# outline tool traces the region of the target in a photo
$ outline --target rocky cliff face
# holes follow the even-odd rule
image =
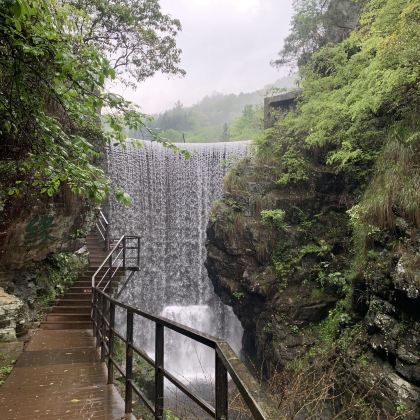
[[[225,302],[233,306],[246,331],[246,344],[249,351],[254,348],[259,359],[263,360],[269,373],[273,368],[284,366],[303,352],[314,343],[314,334],[299,335],[300,330],[325,318],[340,296],[340,283],[323,286],[316,279],[325,266],[331,272],[338,272],[346,266],[346,256],[349,251],[349,234],[344,207],[341,202],[344,192],[342,180],[331,174],[321,174],[313,179],[310,186],[290,192],[279,189],[273,181],[273,169],[270,165],[248,159],[235,167],[228,176],[226,184],[226,195],[213,208],[208,229],[208,256],[206,265],[217,292]],[[276,226],[262,219],[261,212],[265,209],[280,209],[286,213],[282,226]],[[325,191],[328,187],[330,193],[326,198]]]
[[[349,331],[355,331],[343,351],[340,346],[343,374],[336,387],[354,387],[378,406],[378,412],[387,416],[391,413],[402,413],[409,418],[416,418],[419,398],[419,307],[419,261],[420,245],[418,231],[401,218],[396,232],[378,232],[368,252],[366,268],[357,272],[351,266],[352,259],[351,232],[346,211],[352,206],[352,188],[345,179],[331,173],[321,172],[315,173],[311,181],[299,187],[281,188],[273,182],[273,168],[267,163],[249,159],[239,163],[227,176],[224,199],[214,205],[208,228],[208,256],[206,264],[215,289],[224,302],[232,306],[245,330],[245,349],[262,363],[268,376],[278,370],[287,369],[309,351],[322,344],[326,329],[337,343]],[[263,209],[275,210],[264,217],[260,214]]]
[[[392,378],[396,392],[397,400],[410,399],[419,409],[420,397],[420,248],[420,234],[416,228],[400,217],[397,221],[396,230],[392,232],[377,232],[368,255],[368,264],[355,283],[353,298],[355,311],[362,316],[369,350],[380,362],[381,367],[386,366],[391,373],[384,376]]]
[[[25,331],[34,321],[38,321],[42,311],[48,303],[52,301],[66,283],[70,281],[83,264],[83,239],[92,226],[96,210],[85,200],[75,196],[64,186],[59,194],[51,198],[30,196],[5,198],[0,204],[2,208],[0,223],[0,286],[4,292],[0,297],[0,335],[9,340]],[[16,303],[16,310],[10,310],[9,300]],[[82,250],[76,255],[72,254],[78,250]]]
[[[49,254],[74,250],[81,246],[81,240],[91,224],[94,217],[94,212],[88,201],[74,195],[67,187],[63,186],[58,194],[51,198],[47,196],[37,196],[25,195],[3,199],[0,203],[2,210],[0,221],[0,268],[3,272],[10,269],[20,269],[29,262],[41,261]]]

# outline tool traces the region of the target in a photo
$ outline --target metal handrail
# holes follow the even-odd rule
[[[101,209],[100,211],[100,216],[108,226],[109,224],[109,223],[106,218],[103,212],[102,211]]]
[[[120,268],[135,271],[139,270],[140,258],[140,237],[137,236],[123,235],[116,243],[107,255],[102,263],[95,272],[92,277],[91,284],[93,289],[95,287],[99,288],[108,274],[108,283],[101,289],[105,291],[108,286],[117,273]],[[134,266],[127,267],[127,259],[130,259],[127,255],[127,250],[137,250],[136,263]],[[127,246],[127,241],[131,240],[135,240],[138,244],[135,246]],[[107,264],[108,264],[106,271],[102,271]],[[97,281],[97,277],[101,274],[99,281]],[[114,264],[120,260],[115,267]]]
[[[92,288],[96,287],[95,286],[95,281],[96,277],[105,265],[108,262],[119,245],[120,245],[124,238],[124,236],[122,236],[118,241],[116,244],[106,257],[95,273],[93,274],[92,279]]]
[[[193,329],[163,317],[154,315],[123,303],[112,297],[105,292],[107,285],[102,291],[95,283],[95,278],[108,261],[112,260],[112,256],[122,244],[124,251],[126,247],[126,239],[136,237],[122,236],[92,277],[92,310],[91,314],[97,345],[101,347],[101,360],[108,363],[108,384],[113,383],[113,367],[117,369],[125,379],[125,407],[126,413],[132,413],[132,396],[133,392],[144,402],[156,419],[163,419],[164,395],[164,378],[166,378],[182,392],[202,409],[213,417],[220,420],[228,418],[228,372],[233,381],[255,419],[261,420],[281,418],[269,403],[259,385],[226,341]],[[190,390],[180,381],[164,368],[164,332],[165,328],[169,329],[194,340],[214,350],[215,354],[215,408]],[[134,353],[140,356],[155,369],[155,400],[152,404],[148,399],[136,386],[133,380],[133,357]],[[155,341],[155,360],[151,359],[144,351],[136,347],[133,340],[134,320],[134,314],[147,319],[155,323],[156,332]],[[126,344],[125,365],[125,370],[115,361],[113,352],[114,340],[116,336]],[[126,323],[127,329],[125,337],[118,332],[115,327],[115,314],[116,306],[126,311]]]
[[[97,223],[96,222],[96,227],[99,233],[104,241],[105,249],[109,251],[110,245],[110,225],[101,209],[99,212],[99,217]]]

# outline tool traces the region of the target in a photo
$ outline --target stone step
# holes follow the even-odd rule
[[[96,268],[89,269],[83,273],[81,277],[90,277],[98,271],[98,267],[94,267]],[[103,267],[98,273],[98,275],[101,274],[105,273],[108,269],[110,267]],[[117,269],[117,273],[121,272],[122,274],[122,268]],[[114,271],[116,267],[113,267]]]
[[[90,284],[91,286],[92,281],[92,277],[81,277],[77,282],[79,282],[85,284]],[[112,281],[113,283],[117,283],[122,279],[122,275],[117,274],[113,277]],[[102,279],[102,275],[101,277],[100,275],[95,277],[96,281],[96,282]],[[104,277],[103,278],[105,282],[105,278],[108,282],[109,278],[110,277],[106,276]],[[75,283],[72,285],[76,285],[76,282]]]
[[[92,327],[92,322],[80,321],[61,321],[57,322],[53,321],[46,321],[41,324],[41,328],[43,329],[50,330],[82,329],[91,329]]]
[[[78,280],[70,287],[91,287],[92,282],[91,282],[90,278],[89,280]]]
[[[91,310],[91,306],[90,304],[88,305],[84,305],[76,306],[78,305],[63,306],[65,305],[60,306],[58,305],[53,307],[51,311],[51,314],[68,313],[74,313],[76,312],[82,314],[88,314],[90,315]]]
[[[113,280],[121,280],[121,277],[122,279],[124,273],[120,271],[118,272],[116,272],[113,276]],[[93,272],[92,275],[84,276],[79,277],[78,280],[83,281],[91,281],[94,274]],[[109,274],[108,272],[105,276],[104,274],[106,273],[99,273],[94,277],[97,279],[105,278],[109,278]]]
[[[87,285],[81,285],[78,283],[76,283],[67,289],[66,294],[69,293],[91,293],[91,283]]]
[[[57,301],[55,306],[85,306],[89,308],[90,308],[90,300],[86,299],[73,299],[67,298],[69,299],[62,298],[64,299],[60,299]]]
[[[82,274],[65,292],[64,296],[57,301],[45,321],[40,325],[44,329],[54,330],[67,329],[92,329],[92,324],[90,319],[91,309],[91,304],[92,290],[91,292],[92,276],[99,270],[96,279],[100,281],[108,269],[108,266],[100,267],[109,253],[104,247],[104,243],[101,237],[97,233],[93,233],[87,236],[87,245],[89,252],[89,266]],[[120,267],[115,273],[110,285],[112,289],[116,287],[124,274],[124,270]],[[105,277],[102,282],[103,286],[107,283],[109,279]],[[111,272],[115,272],[115,266]]]
[[[96,275],[102,275],[106,272],[108,271],[109,267],[108,266],[104,267],[103,267],[99,272],[97,268],[90,270],[90,269],[86,271],[80,276],[81,278],[86,277],[90,277],[97,272],[99,273]],[[112,270],[117,272],[115,273],[121,275],[123,274],[123,270],[122,267],[118,268],[116,267],[112,267]]]
[[[85,314],[77,313],[51,313],[47,315],[46,323],[47,322],[51,322],[72,321],[82,321],[89,322],[91,321],[90,317],[90,313]]]
[[[91,290],[88,291],[90,292],[84,293],[80,293],[66,292],[61,300],[67,300],[65,299],[74,300],[72,299],[79,300],[90,300],[92,295]]]

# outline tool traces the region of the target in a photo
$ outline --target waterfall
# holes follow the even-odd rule
[[[205,241],[207,225],[211,203],[222,196],[224,175],[232,162],[247,155],[248,142],[190,144],[176,145],[190,152],[191,157],[187,159],[178,152],[165,148],[157,142],[146,142],[139,148],[128,145],[126,149],[115,147],[108,149],[108,171],[113,183],[123,189],[132,197],[132,205],[127,207],[111,199],[109,205],[109,212],[112,237],[119,237],[125,233],[141,236],[140,270],[122,294],[122,299],[127,303],[157,315],[161,315],[201,331],[226,339],[237,352],[241,350],[242,328],[230,307],[224,305],[215,294],[204,264],[206,257]],[[214,364],[214,355],[174,332],[166,334],[167,351],[165,362],[178,376],[189,377],[197,374],[197,366],[206,369],[205,376],[210,375]],[[142,321],[136,318],[135,339],[138,345],[153,353],[154,332],[150,321]]]

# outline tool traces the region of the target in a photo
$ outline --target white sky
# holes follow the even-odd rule
[[[283,43],[284,38],[288,35],[292,8],[292,0],[161,0],[162,10],[181,20],[183,31],[179,34],[177,43],[182,50],[182,66],[188,74],[182,78],[158,74],[139,85],[135,91],[120,86],[114,90],[140,105],[145,113],[157,113],[172,107],[178,99],[187,106],[197,102],[206,95],[216,92],[231,93],[249,92],[259,89],[283,76],[288,74],[287,68],[280,71],[270,66],[270,61],[275,58]]]

